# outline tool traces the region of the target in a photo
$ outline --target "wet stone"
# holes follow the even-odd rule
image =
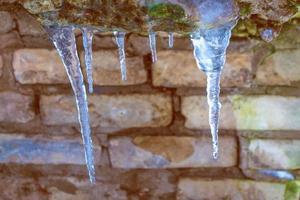
[[[24,35],[37,36],[45,35],[46,33],[39,22],[34,18],[28,14],[24,11],[21,11],[16,13],[18,26],[19,31],[20,35]]]
[[[7,163],[30,164],[39,164],[50,165],[66,164],[85,165],[84,149],[80,138],[75,139],[59,138],[43,138],[42,136],[28,137],[23,135],[11,134],[0,134],[0,148],[1,150],[0,163]],[[100,158],[101,154],[101,147],[94,143],[94,150],[95,162],[99,163]]]
[[[95,51],[93,54],[93,77],[95,85],[107,86],[126,85],[133,85],[145,83],[147,80],[147,72],[145,69],[142,57],[126,57],[127,75],[127,80],[122,81],[121,76],[119,59],[118,50],[103,50],[101,51]],[[84,61],[84,57],[82,53],[81,60]],[[85,65],[82,63],[83,67]]]
[[[4,11],[0,11],[0,34],[9,32],[10,31],[15,27],[15,24],[13,19],[9,12]]]
[[[109,151],[112,164],[115,168],[190,168],[199,167],[227,167],[234,166],[237,161],[237,148],[236,141],[230,137],[220,137],[220,157],[217,161],[213,159],[212,154],[211,142],[209,137],[187,137],[165,136],[141,136],[132,138],[126,137],[114,137],[109,142]]]
[[[272,199],[281,200],[285,200],[285,193],[286,185],[283,183],[261,182],[257,181],[237,180],[230,179],[218,180],[212,180],[185,178],[181,178],[178,185],[178,189],[177,200],[186,200],[207,199],[211,200],[226,199],[242,199],[249,200],[253,199],[258,200],[267,200]]]
[[[0,34],[0,49],[11,48],[18,48],[22,46],[23,45],[21,41],[21,39],[18,33],[14,31],[12,32],[7,33],[3,34]]]
[[[171,50],[167,51],[161,51],[157,53],[159,58],[157,62],[153,64],[153,72],[152,70],[153,84],[154,86],[173,87],[206,87],[206,77],[204,73],[200,70],[198,68],[196,64],[195,59],[193,56],[193,52],[189,51],[174,51]],[[226,87],[245,87],[249,86],[251,79],[251,54],[243,53],[232,53],[227,55],[227,59],[222,73],[221,86]]]
[[[39,49],[21,49],[14,52],[13,63],[14,74],[17,81],[23,84],[35,84],[39,83],[44,84],[58,84],[62,83],[69,84],[64,67],[60,58],[55,50]]]
[[[1,92],[0,95],[0,122],[11,122],[22,123],[26,123],[34,119],[35,115],[32,108],[33,99],[31,96],[23,95],[18,93],[12,92]]]
[[[221,97],[222,109],[221,107],[220,129],[255,130],[300,130],[300,117],[299,112],[300,98],[294,97],[268,96],[248,96],[237,95],[233,96]],[[186,119],[185,126],[191,129],[209,129],[207,101],[205,96],[190,96],[188,97],[183,97],[181,110]],[[270,115],[270,111],[272,111],[272,115]]]
[[[170,96],[159,94],[141,95],[135,94],[137,95],[95,95],[89,96],[89,111],[91,119],[91,125],[94,127],[117,128],[142,127],[152,127],[167,126],[172,121],[172,102]],[[78,123],[77,118],[75,102],[73,96],[64,96],[59,95],[55,96],[42,96],[40,103],[43,123],[49,125],[57,125],[76,124]]]
[[[300,169],[300,160],[299,156],[300,150],[300,140],[287,140],[281,139],[283,140],[263,139],[254,139],[251,140],[247,149],[248,149],[248,167],[254,169],[261,168],[284,169]]]
[[[300,81],[300,49],[296,49],[294,50],[286,50],[278,51],[266,59],[262,64],[258,66],[257,73],[256,78],[257,76],[257,83],[261,85],[290,85],[294,82]]]

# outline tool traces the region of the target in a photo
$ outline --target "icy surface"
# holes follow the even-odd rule
[[[151,51],[152,57],[152,61],[153,63],[157,61],[157,57],[156,42],[156,33],[154,32],[150,32],[149,35],[149,44]]]
[[[123,81],[126,80],[127,80],[126,60],[125,47],[125,33],[123,32],[114,32],[115,38],[118,48],[119,53],[119,57],[121,72],[121,77]]]
[[[191,38],[194,48],[194,56],[196,60],[197,64],[200,69],[206,73],[207,77],[207,99],[209,107],[209,122],[211,131],[213,148],[213,158],[216,159],[218,158],[218,131],[220,111],[221,105],[219,101],[220,87],[220,78],[221,72],[225,63],[226,55],[226,50],[229,44],[230,37],[231,35],[231,31],[235,24],[235,22],[231,22],[220,27],[211,29],[200,29],[192,34]]]
[[[295,179],[294,175],[287,171],[281,170],[277,170],[265,169],[261,169],[263,170],[259,170],[259,174],[260,173],[264,175],[273,177],[278,179],[285,180],[293,180]]]
[[[89,93],[93,93],[93,84],[92,67],[92,46],[93,34],[93,30],[89,28],[84,27],[83,29],[82,27],[83,43],[85,55],[85,63],[87,76],[88,82]]]
[[[271,42],[275,37],[275,33],[273,29],[271,28],[266,28],[264,29],[260,32],[260,34],[261,38],[265,41],[267,42]]]
[[[170,32],[168,36],[169,36],[169,40],[168,45],[169,43],[169,48],[173,48],[174,42],[174,33],[172,32]]]
[[[57,50],[62,60],[71,83],[72,88],[75,95],[76,102],[81,130],[84,148],[85,150],[85,157],[89,175],[90,180],[92,183],[95,182],[95,174],[93,153],[93,149],[91,136],[91,132],[89,122],[88,105],[85,86],[84,84],[83,75],[80,66],[80,62],[78,57],[75,36],[73,32],[73,27],[46,27],[47,31]]]

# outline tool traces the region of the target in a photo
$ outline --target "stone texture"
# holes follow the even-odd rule
[[[170,50],[168,51],[162,51],[157,53],[159,58],[157,62],[153,64],[153,72],[152,70],[153,84],[154,86],[175,87],[206,87],[206,77],[204,73],[198,69],[192,51],[174,51]],[[232,53],[227,55],[227,59],[222,76],[221,85],[224,87],[242,87],[249,86],[251,79],[251,55],[246,53]]]
[[[13,19],[9,12],[4,11],[0,11],[0,34],[9,32],[10,31],[15,27],[15,24]]]
[[[240,180],[233,180],[229,179],[221,180],[190,179],[191,178],[181,178],[178,185],[178,191],[177,200],[212,200],[229,199],[236,200],[240,199],[247,200],[285,200],[285,193],[286,185],[282,183],[263,182]]]
[[[147,80],[147,72],[144,66],[142,57],[126,57],[127,75],[127,80],[122,82],[121,77],[119,58],[118,51],[116,50],[103,50],[101,51],[97,51],[93,53],[93,72],[94,84],[99,85],[109,86],[120,85],[132,85],[145,83]],[[81,60],[84,61],[84,56],[82,53]],[[84,66],[84,63],[81,64]]]
[[[171,97],[169,96],[159,94],[143,95],[134,94],[132,95],[107,95],[89,96],[89,107],[92,127],[118,128],[141,127],[152,127],[167,126],[172,121],[172,104]],[[44,124],[51,125],[56,125],[73,124],[78,123],[77,120],[76,108],[73,96],[42,96],[40,104],[42,115],[42,120]]]
[[[13,92],[1,92],[0,95],[0,122],[10,122],[25,123],[30,121],[34,119],[35,114],[32,107],[33,102],[33,98],[30,96],[28,96]]]
[[[113,167],[120,168],[184,168],[207,167],[230,167],[236,165],[237,159],[237,145],[235,140],[230,137],[220,137],[220,157],[217,161],[212,158],[211,141],[209,137],[187,137],[165,136],[140,136],[135,138],[123,137],[114,137],[109,142],[109,151],[111,160]]]
[[[14,74],[17,81],[23,84],[34,84],[38,83],[45,84],[50,84],[69,83],[64,67],[60,58],[56,51],[57,50],[37,49],[21,49],[14,52],[13,64]]]
[[[300,169],[300,160],[299,156],[300,150],[300,140],[284,140],[262,139],[254,139],[250,141],[248,148],[248,158],[243,158],[248,160],[248,167],[256,169],[257,168],[263,168],[284,169]]]
[[[258,66],[256,77],[257,77],[257,83],[261,85],[290,85],[294,82],[296,81],[300,81],[300,49],[295,49],[297,50],[290,50],[278,51],[266,59],[262,64]]]
[[[45,35],[46,33],[39,22],[34,18],[24,11],[21,11],[16,13],[18,26],[19,31],[20,35],[27,35],[36,36]]]
[[[268,96],[246,96],[237,95],[233,96],[228,96],[221,99],[223,105],[221,110],[220,127],[222,129],[256,130],[300,130],[300,109],[300,98],[294,97]],[[182,113],[186,118],[185,127],[193,129],[209,129],[208,116],[208,108],[205,96],[190,96],[188,97],[183,97],[181,109],[182,109]]]
[[[42,164],[46,165],[49,164],[53,165],[62,164],[68,164],[85,165],[84,149],[80,138],[74,139],[69,139],[60,137],[58,138],[44,138],[40,135],[41,136],[29,137],[25,137],[24,135],[10,134],[0,134],[0,148],[1,150],[0,163],[7,163],[30,164]],[[99,163],[100,158],[101,154],[101,147],[94,143],[94,150],[95,164]]]

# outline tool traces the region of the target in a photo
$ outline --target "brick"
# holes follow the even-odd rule
[[[18,11],[20,12],[16,12],[18,27],[20,35],[25,35],[38,36],[45,35],[46,33],[41,24],[34,18],[24,11]]]
[[[3,70],[3,59],[1,55],[0,56],[0,78],[2,76]]]
[[[32,108],[33,100],[34,99],[30,96],[24,95],[18,93],[12,92],[1,92],[0,95],[0,122],[10,122],[25,123],[30,121],[34,119],[35,115]]]
[[[299,112],[300,98],[296,97],[266,96],[248,96],[236,95],[234,96],[228,96],[221,99],[223,105],[221,110],[220,127],[222,129],[254,130],[300,130],[300,117]],[[208,108],[205,96],[190,96],[188,97],[183,97],[181,109],[182,109],[182,113],[186,118],[185,127],[192,129],[209,129],[208,116]]]
[[[9,12],[4,11],[0,11],[0,34],[9,32],[10,31],[15,27],[15,24],[13,19]]]
[[[69,83],[64,67],[60,58],[56,51],[57,50],[37,49],[21,49],[14,52],[13,63],[14,74],[17,81],[23,84],[35,84],[39,83],[44,84],[50,84]]]
[[[153,66],[152,76],[153,78],[153,86],[174,87],[206,87],[206,77],[204,73],[198,69],[192,51],[170,51],[164,51],[158,52],[158,60]],[[251,55],[246,53],[232,53],[227,55],[227,59],[222,76],[221,85],[224,87],[244,87],[249,86],[251,79]]]
[[[93,73],[94,83],[97,85],[111,86],[118,85],[132,85],[145,83],[147,80],[147,72],[144,66],[142,57],[126,57],[127,75],[127,80],[122,82],[121,77],[119,58],[118,51],[116,50],[103,50],[101,51],[97,51],[93,53]],[[84,61],[84,55],[82,54],[81,60]],[[84,66],[84,63],[81,64]]]
[[[266,59],[262,64],[258,66],[256,77],[257,77],[257,83],[261,85],[291,85],[293,82],[300,81],[300,49],[295,49],[297,50],[290,50],[278,51],[271,56]]]
[[[11,48],[18,48],[22,46],[23,45],[21,41],[21,39],[19,35],[16,31],[12,31],[14,32],[11,32],[3,34],[0,35],[0,49]]]
[[[209,137],[187,137],[165,136],[140,136],[135,138],[123,137],[115,137],[109,140],[109,150],[112,166],[116,168],[186,168],[209,167],[228,167],[236,165],[237,159],[237,145],[235,140],[230,137],[220,137],[220,157],[217,161],[212,158],[212,152],[211,141]]]
[[[23,135],[9,134],[0,134],[0,146],[1,152],[0,163],[6,163],[29,164],[42,164],[46,165],[51,164],[51,165],[66,164],[85,165],[84,149],[80,138],[73,139],[69,139],[61,137],[57,138],[43,138],[42,136],[28,137]],[[95,164],[99,163],[100,158],[101,154],[101,147],[94,142],[94,150]]]
[[[153,127],[166,126],[171,123],[172,117],[172,102],[170,96],[160,94],[146,95],[132,94],[134,95],[107,95],[89,96],[89,105],[91,120],[92,127],[120,128],[139,127]],[[77,117],[74,97],[70,96],[59,96],[42,96],[40,104],[42,115],[42,120],[44,124],[51,125],[60,125],[77,123]]]
[[[286,185],[283,183],[261,182],[256,181],[240,180],[227,179],[223,180],[212,180],[185,178],[181,178],[179,181],[177,199],[180,200],[190,200],[207,199],[211,200],[224,199],[238,199],[253,200],[251,199],[260,200],[285,200],[285,193]]]
[[[283,169],[300,169],[300,160],[299,156],[300,150],[300,140],[289,140],[285,139],[281,140],[267,139],[254,139],[249,142],[247,149],[247,154],[248,158],[244,158],[247,159],[248,167],[254,169],[262,168]]]

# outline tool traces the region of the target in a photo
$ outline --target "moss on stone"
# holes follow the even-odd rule
[[[178,5],[169,3],[160,3],[154,5],[149,8],[149,16],[154,19],[159,19],[182,20],[184,17],[185,19],[185,10]]]
[[[287,200],[298,200],[300,197],[300,181],[291,181],[286,184],[286,187],[284,199]]]

